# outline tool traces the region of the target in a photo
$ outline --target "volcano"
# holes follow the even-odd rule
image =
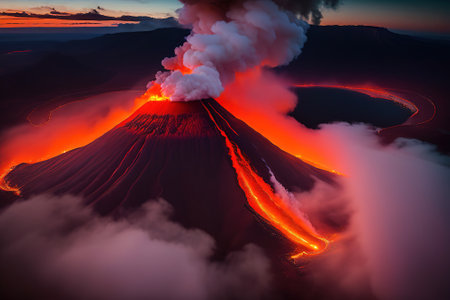
[[[296,215],[290,207],[285,197],[292,192],[311,191],[319,181],[337,189],[336,175],[316,168],[281,150],[240,120],[234,117],[213,99],[186,102],[149,101],[128,118],[92,143],[39,163],[18,165],[5,178],[11,185],[19,187],[23,198],[42,193],[78,195],[99,214],[121,217],[133,212],[146,202],[161,198],[169,202],[174,208],[174,220],[189,228],[200,228],[216,239],[219,256],[240,248],[249,243],[259,244],[278,261],[288,254],[320,251],[326,247],[326,239],[304,217]],[[322,231],[334,226],[335,221],[324,215],[320,221]]]

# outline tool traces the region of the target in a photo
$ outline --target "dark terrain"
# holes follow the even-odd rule
[[[449,100],[450,90],[450,73],[448,69],[450,62],[450,43],[446,40],[435,40],[397,34],[383,28],[359,26],[320,26],[311,28],[308,35],[308,40],[301,55],[289,65],[279,69],[280,73],[297,82],[318,84],[323,83],[343,85],[373,85],[389,89],[405,90],[428,97],[433,101],[437,109],[437,113],[433,121],[419,126],[400,127],[383,132],[383,140],[388,141],[400,136],[420,139],[437,145],[441,152],[450,153],[450,104]]]
[[[301,270],[296,268],[288,258],[298,247],[269,225],[250,206],[237,178],[225,141],[219,130],[224,131],[233,144],[238,147],[256,174],[273,189],[270,171],[288,191],[309,191],[320,181],[338,189],[336,175],[314,168],[275,146],[243,122],[235,118],[215,101],[211,99],[191,102],[149,102],[129,118],[90,144],[45,161],[34,164],[20,164],[6,178],[11,184],[21,186],[22,197],[26,198],[43,193],[79,195],[99,214],[121,218],[141,207],[143,203],[159,198],[167,200],[174,208],[174,220],[187,228],[198,228],[210,234],[217,242],[216,259],[223,259],[231,252],[251,243],[261,246],[268,255],[275,275],[275,295],[283,295],[284,299],[295,299],[299,294],[306,295],[304,299],[330,299],[328,292],[310,285]],[[311,216],[311,221],[319,228],[328,232],[337,232],[345,228],[349,217],[343,210]],[[335,292],[332,299],[339,299]]]
[[[142,32],[111,34],[91,39],[65,42],[23,41],[0,41],[0,93],[2,97],[0,104],[0,129],[25,120],[27,114],[35,107],[49,102],[50,107],[85,96],[111,91],[132,88],[145,88],[145,83],[152,79],[156,71],[161,69],[160,62],[164,57],[172,55],[174,47],[182,43],[189,31],[175,28]],[[381,28],[358,26],[312,26],[308,33],[308,40],[299,58],[286,67],[278,68],[278,72],[296,83],[333,83],[346,85],[371,84],[387,88],[408,90],[431,98],[437,106],[437,115],[433,121],[423,125],[397,128],[386,132],[384,138],[389,141],[398,136],[418,138],[438,145],[440,150],[445,153],[450,152],[449,135],[450,131],[449,116],[450,106],[448,102],[450,75],[447,68],[450,64],[450,42],[443,40],[434,40],[397,34]],[[7,53],[22,50],[33,50],[30,52]]]
[[[294,246],[257,216],[248,205],[245,195],[240,187],[223,139],[218,130],[219,126],[241,150],[255,171],[266,183],[270,184],[269,166],[279,181],[288,189],[294,191],[307,191],[313,189],[315,177],[334,186],[335,175],[316,169],[279,149],[245,124],[231,115],[213,100],[187,103],[149,103],[112,130],[88,145],[36,164],[21,164],[6,177],[12,184],[20,186],[24,198],[44,192],[58,194],[69,193],[82,196],[98,213],[120,218],[150,199],[162,197],[175,207],[174,220],[190,228],[199,228],[213,235],[219,245],[216,259],[223,259],[228,252],[252,242],[262,246],[271,258],[278,291],[284,291],[283,296],[296,298],[300,290],[305,299],[340,299],[336,291],[312,285],[301,269],[294,268],[287,258]],[[138,88],[145,89],[145,85],[161,67],[160,60],[172,54],[174,47],[181,44],[188,31],[180,29],[161,29],[149,32],[112,34],[91,39],[65,42],[21,41],[0,43],[0,117],[2,129],[24,121],[31,110],[38,106],[53,107],[82,97],[110,91]],[[430,97],[436,103],[438,114],[433,121],[417,126],[402,127],[388,131],[383,138],[387,141],[399,136],[413,137],[437,144],[442,152],[449,153],[449,115],[449,43],[395,34],[384,29],[369,27],[313,27],[308,34],[308,41],[301,56],[289,66],[277,69],[279,73],[298,83],[334,83],[346,85],[370,84],[393,89],[406,89]],[[371,122],[369,115],[386,110],[365,105],[347,98],[342,111],[351,115],[340,115],[339,120]],[[346,226],[345,217],[335,219],[321,215],[320,222],[331,227]],[[322,122],[322,111],[314,107],[316,118],[310,121],[311,128]],[[11,193],[1,192],[0,198],[15,200]],[[205,107],[209,108],[217,126],[205,111]],[[368,113],[365,117],[354,112],[362,110]],[[363,295],[363,299],[370,299],[372,295]],[[328,115],[327,121],[337,117]]]

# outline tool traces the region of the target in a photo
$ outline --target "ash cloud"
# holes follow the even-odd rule
[[[25,201],[17,202],[0,213],[0,278],[0,288],[4,299],[26,299],[38,294],[50,299],[238,299],[260,299],[269,292],[271,279],[269,261],[258,246],[249,244],[240,251],[231,253],[224,261],[211,261],[214,250],[214,239],[200,230],[184,228],[168,219],[172,209],[165,200],[151,201],[135,214],[120,220],[99,217],[81,205],[81,199],[70,196],[39,195]]]

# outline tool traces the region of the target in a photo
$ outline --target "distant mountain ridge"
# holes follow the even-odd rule
[[[145,32],[130,32],[106,35],[92,39],[49,44],[47,48],[41,43],[26,45],[22,43],[0,43],[0,66],[4,61],[4,69],[0,69],[0,91],[2,98],[0,105],[1,128],[24,120],[29,111],[41,103],[59,97],[59,103],[103,92],[140,87],[144,88],[146,83],[154,78],[154,74],[162,68],[160,62],[164,57],[173,55],[173,49],[182,43],[189,30],[177,28],[166,28]],[[371,84],[388,88],[409,89],[425,95],[436,101],[439,111],[435,121],[437,126],[444,126],[444,131],[450,131],[445,124],[450,115],[450,104],[447,100],[450,93],[450,76],[448,69],[450,62],[450,45],[446,42],[397,34],[383,28],[360,26],[312,26],[307,34],[308,40],[300,56],[288,66],[277,68],[277,72],[293,81],[301,82],[353,84],[360,85]],[[418,133],[420,137],[438,143],[443,140],[442,133],[432,132],[425,128]],[[35,51],[20,54],[6,55],[6,51],[15,50],[34,49],[33,45],[37,47]],[[8,69],[7,65],[13,65],[14,61],[22,67]],[[77,67],[73,73],[65,67],[70,64]],[[401,133],[411,135],[417,133],[418,128],[414,133]],[[54,85],[55,78],[61,81]]]

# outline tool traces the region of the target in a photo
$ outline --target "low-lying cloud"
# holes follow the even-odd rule
[[[448,181],[450,177],[450,159],[436,152],[433,146],[416,140],[400,139],[389,145],[381,145],[375,129],[362,124],[351,125],[344,123],[322,125],[319,130],[310,130],[286,114],[295,107],[295,96],[289,89],[289,85],[281,79],[266,71],[254,70],[236,78],[234,82],[225,87],[225,91],[218,100],[223,106],[285,151],[343,174],[341,179],[342,193],[330,194],[319,185],[313,192],[295,195],[299,200],[299,206],[293,207],[307,215],[313,224],[319,227],[340,224],[343,230],[325,253],[312,258],[307,270],[314,282],[343,295],[344,299],[365,299],[370,295],[379,299],[449,299],[450,292],[445,281],[450,277],[450,218],[450,188]]]
[[[70,196],[57,197],[49,195],[40,195],[25,201],[17,202],[0,213],[0,290],[5,299],[25,299],[39,295],[51,299],[234,299],[259,299],[270,290],[271,279],[269,262],[260,248],[251,244],[245,246],[242,250],[229,254],[224,261],[211,261],[215,246],[213,238],[204,232],[196,229],[187,229],[169,220],[171,206],[163,200],[150,201],[138,212],[122,220],[114,220],[97,216],[88,208],[81,206],[80,199]]]

